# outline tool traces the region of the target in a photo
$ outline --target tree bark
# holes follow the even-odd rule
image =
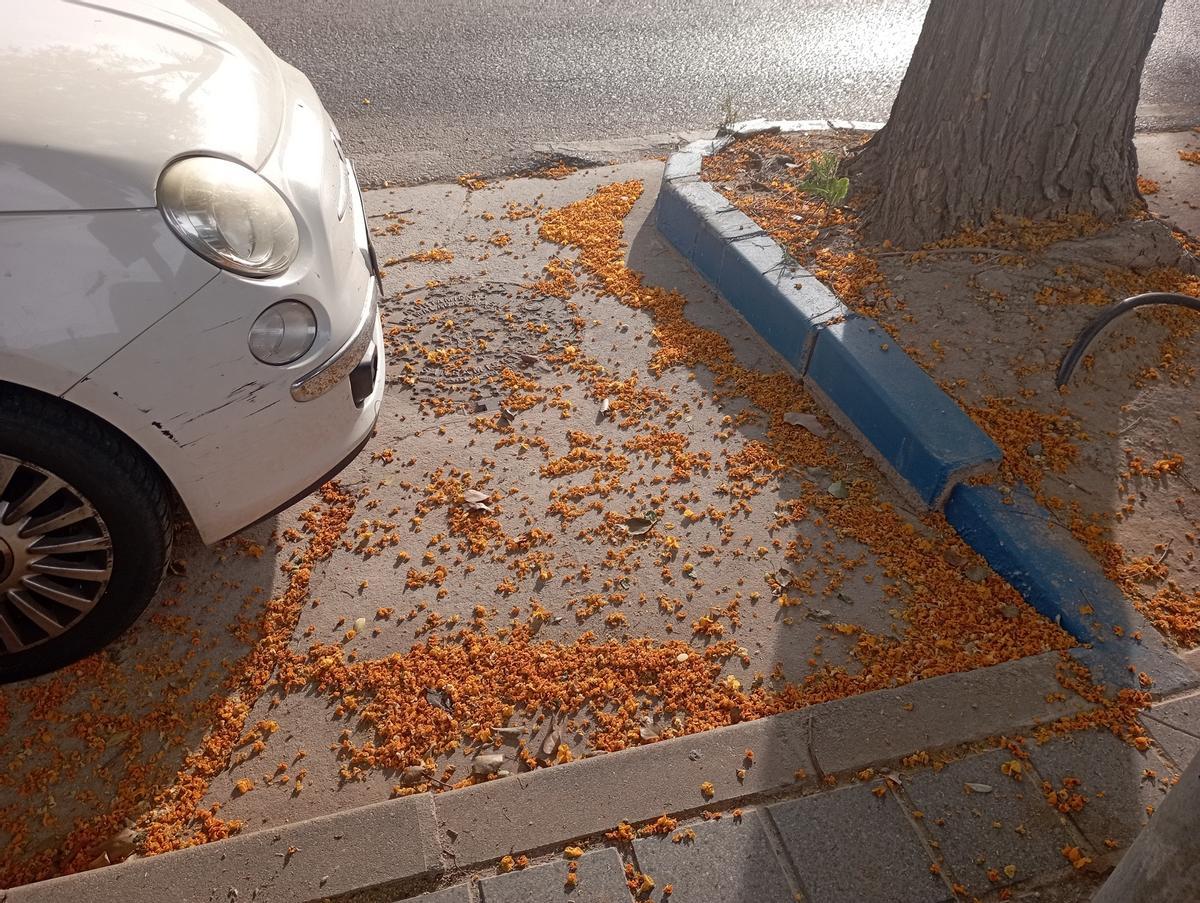
[[[1169,793],[1094,898],[1092,903],[1193,903],[1200,898],[1200,832],[1196,831],[1200,809],[1200,753],[1186,768],[1179,782]]]
[[[862,216],[866,235],[874,240],[890,239],[899,247],[914,247],[947,236],[963,226],[983,226],[996,212],[1037,219],[1085,212],[1110,220],[1126,215],[1138,199],[1134,122],[1143,65],[1157,28],[1164,0],[932,0],[915,50],[886,125],[847,164],[853,192],[866,198]]]

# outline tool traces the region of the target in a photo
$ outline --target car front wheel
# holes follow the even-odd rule
[[[132,444],[99,421],[54,399],[25,392],[0,390],[0,681],[7,682],[51,671],[99,649],[120,634],[144,610],[158,587],[171,547],[170,497],[158,473]]]

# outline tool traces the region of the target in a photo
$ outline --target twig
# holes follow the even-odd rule
[[[1169,553],[1173,542],[1173,537],[1168,540],[1162,553],[1156,562],[1156,566],[1161,565]]]
[[[1182,472],[1176,471],[1173,475],[1187,486],[1194,493],[1200,492],[1196,485],[1185,475]]]
[[[1139,416],[1132,421],[1127,425],[1119,430],[1117,434],[1118,436],[1123,435],[1141,423],[1144,418]]]
[[[939,254],[966,254],[1015,255],[1025,256],[1026,252],[1010,249],[1002,249],[987,247],[953,247],[949,248],[920,249],[908,251],[894,251],[880,252],[874,256],[881,257],[911,256],[918,254],[928,255]]]
[[[377,214],[372,214],[368,216],[369,219],[380,218],[386,218],[395,215],[401,215],[413,212],[414,208],[410,207],[403,210],[392,210]]]

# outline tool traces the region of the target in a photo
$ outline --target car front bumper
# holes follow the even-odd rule
[[[281,64],[290,86],[290,111],[275,152],[261,171],[297,209],[303,249],[287,273],[267,279],[251,279],[222,271],[70,389],[65,398],[104,417],[138,443],[152,458],[179,495],[205,542],[213,542],[262,519],[345,465],[369,437],[379,413],[385,379],[384,352],[378,308],[381,297],[362,203],[350,165],[341,157],[331,123],[306,78]],[[252,357],[246,340],[253,321],[270,304],[286,299],[299,299],[315,311],[319,335],[310,352],[290,365],[268,367]],[[349,204],[338,209],[339,186],[348,175],[351,187]],[[159,240],[178,241],[167,233]]]

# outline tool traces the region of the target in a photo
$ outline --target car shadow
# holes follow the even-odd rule
[[[188,754],[197,749],[238,678],[238,662],[257,638],[265,604],[286,580],[279,570],[273,537],[280,523],[289,524],[286,514],[257,525],[212,547],[206,547],[190,525],[178,529],[172,563],[160,589],[142,616],[116,641],[88,658],[53,673],[0,688],[0,886],[11,886],[123,858],[131,850],[123,831],[154,805],[156,797],[170,786]]]

